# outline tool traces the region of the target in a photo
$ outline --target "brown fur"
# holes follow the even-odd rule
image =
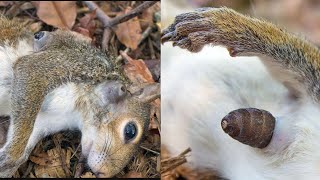
[[[10,43],[10,45],[15,46],[19,40],[24,39],[28,39],[30,42],[30,44],[33,37],[31,33],[20,23],[19,22],[10,20],[5,17],[1,16],[0,19],[0,45],[2,45],[5,43]]]

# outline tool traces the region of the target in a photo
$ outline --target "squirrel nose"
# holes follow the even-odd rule
[[[40,31],[34,34],[34,38],[37,40],[41,39],[44,35],[45,34],[44,31]]]

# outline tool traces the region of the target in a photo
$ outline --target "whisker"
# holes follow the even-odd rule
[[[107,155],[110,151],[111,149],[112,139],[110,139],[114,136],[113,129],[114,128],[109,128],[108,126],[108,129],[111,129],[111,138],[109,136],[110,140],[109,142],[110,142],[107,149],[106,154]],[[108,130],[108,132],[109,132],[109,131]]]

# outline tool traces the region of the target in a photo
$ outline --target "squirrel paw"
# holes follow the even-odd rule
[[[244,45],[241,38],[243,31],[238,22],[241,18],[234,11],[227,8],[201,8],[194,11],[195,12],[186,13],[176,16],[174,23],[162,32],[162,37],[161,39],[162,43],[169,41],[173,41],[173,46],[179,46],[180,48],[189,50],[191,52],[199,52],[206,44],[221,45],[226,46],[229,51],[231,56],[235,56],[245,51],[243,48]]]
[[[7,178],[12,177],[17,170],[20,164],[26,160],[22,158],[17,160],[14,160],[7,155],[8,154],[3,151],[0,151],[0,178]]]
[[[186,13],[176,16],[174,23],[169,26],[168,28],[163,31],[161,39],[162,43],[169,41],[173,41],[173,46],[178,46],[181,48],[186,49],[192,52],[196,52],[200,51],[207,42],[207,36],[212,28],[211,24],[208,18],[204,18],[198,10],[194,12]]]

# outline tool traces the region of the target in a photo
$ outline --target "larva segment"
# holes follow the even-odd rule
[[[229,135],[233,138],[244,144],[254,147],[259,148],[265,148],[270,142],[272,138],[273,133],[275,126],[275,119],[272,114],[267,111],[259,109],[253,108],[242,108],[244,109],[239,109],[232,111],[222,119],[221,124],[223,130]]]

